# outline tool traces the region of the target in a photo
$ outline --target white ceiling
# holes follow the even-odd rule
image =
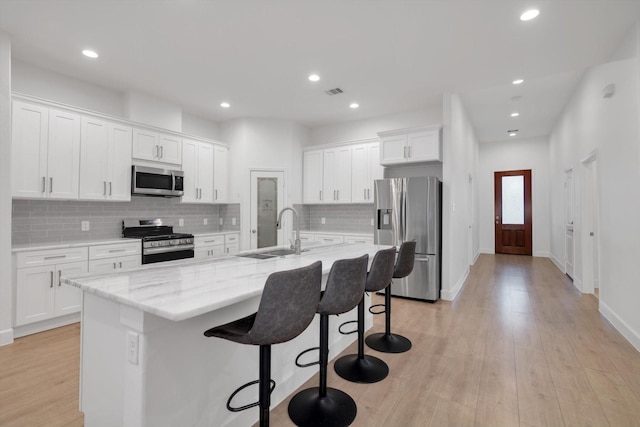
[[[0,28],[10,34],[14,56],[20,60],[118,90],[146,92],[182,105],[184,109],[217,121],[241,117],[260,117],[290,119],[311,127],[439,106],[444,93],[461,93],[481,142],[506,139],[506,129],[519,128],[519,138],[547,135],[585,68],[605,62],[640,16],[640,0],[465,1],[345,0],[250,1],[186,0],[0,0]],[[519,14],[533,5],[542,11],[535,21],[520,22]],[[101,53],[97,61],[80,56],[80,50],[90,47]],[[330,97],[323,92],[339,86],[346,93]],[[312,72],[318,72],[322,81],[312,84],[306,78]],[[509,84],[517,76],[527,80],[519,88]],[[515,108],[522,114],[513,120],[507,116]],[[348,105],[355,100],[362,107],[352,111]],[[233,106],[225,111],[219,105],[224,100]],[[515,94],[524,96],[518,103],[510,100]]]

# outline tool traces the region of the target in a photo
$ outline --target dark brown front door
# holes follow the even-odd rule
[[[495,253],[507,254],[532,255],[532,219],[531,196],[531,170],[494,172],[495,206]]]

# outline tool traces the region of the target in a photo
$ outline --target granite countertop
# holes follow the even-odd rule
[[[337,260],[369,254],[371,259],[378,250],[390,247],[363,243],[349,244],[344,243],[335,245],[307,245],[308,250],[299,255],[292,255],[268,259],[256,259],[233,256],[204,261],[184,260],[148,265],[133,269],[105,274],[86,274],[70,277],[62,277],[62,282],[79,288],[87,292],[175,321],[185,320],[260,295],[267,277],[274,272],[306,266],[316,261],[323,261],[323,274],[328,274],[333,263]]]
[[[110,238],[108,239],[102,239],[80,240],[61,243],[38,243],[19,245],[15,245],[11,248],[13,253],[42,250],[60,249],[80,247],[100,245],[127,243],[139,242],[140,239],[132,238]]]

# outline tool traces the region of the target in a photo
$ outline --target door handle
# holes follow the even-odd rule
[[[103,183],[103,195],[106,195],[106,186],[107,184],[105,180]]]
[[[50,177],[49,190],[50,193],[52,193],[53,189],[53,179],[54,178]]]
[[[218,190],[216,189],[214,190],[215,196],[215,200],[219,199],[218,198]]]
[[[109,195],[112,195],[112,182],[109,182]]]
[[[122,262],[119,262],[119,267],[122,268]]]
[[[251,230],[252,234],[256,234],[257,230],[253,229]]]
[[[53,288],[53,278],[54,272],[52,271],[50,271],[50,288]]]
[[[61,270],[58,270],[58,286],[61,287]]]
[[[159,157],[159,146],[157,145],[154,146],[154,150],[153,157],[156,158],[154,157]]]
[[[113,264],[114,271],[116,268],[117,270],[117,265],[115,261]]]
[[[163,158],[164,156],[164,147],[162,146],[160,146],[160,158]]]
[[[45,193],[46,191],[46,178],[44,177],[42,177],[42,192]]]
[[[322,200],[322,192],[320,189],[319,194],[319,200]]]

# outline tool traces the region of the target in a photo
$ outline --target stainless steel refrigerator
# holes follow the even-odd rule
[[[391,289],[391,295],[406,297],[434,302],[440,298],[441,280],[441,250],[442,184],[438,177],[418,177],[414,178],[399,178],[376,180],[374,196],[375,210],[375,225],[374,236],[376,244],[395,245],[399,247],[405,241],[416,240],[416,257],[413,271],[408,277],[401,279],[394,279]]]

